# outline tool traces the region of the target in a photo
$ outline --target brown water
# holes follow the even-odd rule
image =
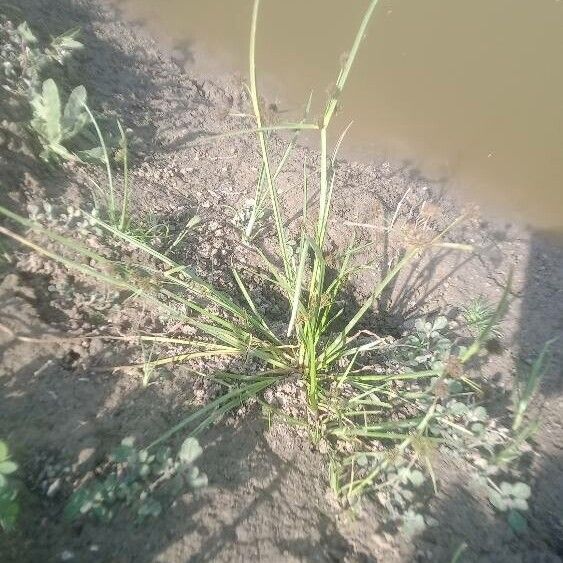
[[[469,198],[545,229],[563,230],[563,0],[380,0],[342,100],[339,126],[355,120],[346,145],[349,152],[410,162],[432,178],[446,178],[450,186],[461,186]],[[259,70],[283,100],[282,108],[298,112],[313,89],[316,109],[321,107],[338,70],[340,57],[348,50],[368,0],[262,0],[257,48]],[[196,46],[234,70],[246,72],[247,50],[251,0],[118,0],[125,13],[145,23],[149,29],[174,46]]]

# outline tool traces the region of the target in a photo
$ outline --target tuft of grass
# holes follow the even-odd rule
[[[141,340],[152,344],[150,357],[137,366],[149,380],[154,367],[198,360],[239,358],[241,369],[211,371],[205,375],[223,388],[222,394],[169,429],[146,448],[148,452],[182,431],[195,435],[241,404],[263,396],[268,389],[296,381],[305,391],[299,422],[308,428],[314,441],[327,443],[331,453],[330,478],[334,492],[352,501],[367,490],[378,491],[388,486],[396,492],[394,502],[405,503],[408,496],[400,487],[420,485],[426,473],[437,488],[431,460],[438,447],[448,445],[457,450],[472,445],[484,430],[483,416],[477,404],[480,388],[463,370],[482,349],[506,310],[509,286],[496,307],[480,318],[473,343],[467,348],[450,346],[448,361],[420,369],[398,365],[394,357],[386,365],[374,360],[374,354],[385,355],[394,349],[382,338],[362,327],[367,315],[376,308],[380,297],[405,269],[424,254],[443,247],[465,251],[472,248],[449,240],[452,231],[465,218],[461,215],[440,232],[412,238],[354,311],[344,313],[343,290],[358,272],[369,267],[360,257],[366,249],[352,240],[335,265],[324,244],[331,223],[332,195],[338,183],[334,162],[346,130],[338,136],[331,155],[329,150],[331,122],[378,1],[371,0],[318,122],[268,126],[264,123],[257,84],[255,48],[260,1],[255,0],[252,13],[249,56],[250,68],[249,92],[256,128],[215,136],[256,135],[262,162],[256,201],[268,206],[273,218],[272,238],[277,242],[276,255],[270,259],[258,247],[252,247],[262,263],[262,270],[232,267],[232,275],[239,292],[236,297],[209,283],[188,266],[170,258],[171,248],[161,252],[131,231],[127,211],[130,192],[126,157],[124,161],[124,193],[120,205],[116,196],[108,152],[95,118],[85,105],[98,133],[108,178],[104,219],[86,214],[112,247],[132,249],[136,257],[112,260],[75,239],[57,234],[0,206],[0,214],[29,232],[26,236],[0,225],[0,233],[88,278],[108,284],[138,300],[146,308],[192,329],[193,336],[143,335]],[[303,215],[296,252],[292,250],[277,178],[292,147],[291,141],[277,166],[269,147],[270,134],[277,129],[298,132],[305,129],[317,132],[319,142],[318,207],[310,210],[306,202],[312,179],[303,176]],[[253,289],[247,282],[247,273],[267,281],[281,298],[284,312],[282,328],[257,306]],[[245,231],[250,241],[261,211],[257,208],[252,226]],[[421,523],[413,511],[411,521]],[[430,337],[437,327],[430,326]],[[252,371],[243,367],[252,363]]]

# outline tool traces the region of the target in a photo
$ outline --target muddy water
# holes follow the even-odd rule
[[[545,229],[563,230],[563,0],[381,0],[346,90],[338,117],[340,126],[355,120],[347,144],[348,153],[389,158],[394,162],[406,162],[431,178],[459,188],[472,200]],[[315,107],[320,109],[367,4],[367,0],[263,0],[259,24],[258,49],[259,70],[278,94],[288,117],[298,112],[312,89]],[[143,21],[151,31],[188,53],[202,49],[234,70],[246,71],[248,33],[251,0],[117,0],[127,16]]]

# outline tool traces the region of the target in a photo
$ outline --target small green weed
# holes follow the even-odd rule
[[[65,517],[69,520],[75,520],[82,517],[91,516],[102,521],[107,522],[111,520],[120,506],[128,506],[136,515],[137,519],[141,521],[148,517],[157,517],[162,513],[164,498],[173,498],[185,491],[186,487],[192,490],[207,486],[207,476],[200,472],[194,462],[202,455],[202,450],[196,438],[190,437],[183,442],[176,456],[172,456],[170,448],[166,447],[151,450],[135,448],[134,438],[125,438],[110,456],[105,478],[83,486],[74,492],[65,509]]]
[[[87,94],[83,86],[76,87],[71,93],[63,111],[58,88],[53,79],[48,79],[43,83],[41,92],[33,92],[31,100],[31,105],[33,109],[33,117],[31,125],[43,147],[40,157],[46,161],[74,160],[78,159],[62,144],[69,142],[79,134],[90,121],[89,116],[85,108]]]
[[[12,477],[19,467],[11,458],[7,444],[0,440],[0,527],[7,532],[12,531],[15,527],[20,509],[18,498],[18,491]]]
[[[477,297],[472,299],[468,305],[463,310],[463,316],[468,327],[475,333],[478,333],[487,325],[494,314],[495,307],[487,299],[482,296]],[[500,339],[504,335],[497,325],[491,328],[491,338],[496,338]]]

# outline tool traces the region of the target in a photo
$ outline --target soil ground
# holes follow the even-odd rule
[[[155,385],[144,388],[137,375],[97,370],[139,353],[93,340],[45,342],[15,340],[9,331],[0,332],[0,435],[11,444],[24,481],[20,524],[13,536],[0,535],[0,561],[180,562],[189,561],[409,561],[448,562],[462,540],[468,544],[463,561],[518,562],[557,562],[563,557],[563,400],[562,345],[556,343],[552,367],[541,385],[539,413],[542,421],[528,465],[529,481],[533,489],[528,532],[518,537],[484,499],[475,496],[468,490],[464,465],[449,459],[440,464],[440,493],[429,502],[428,512],[439,523],[410,541],[383,525],[379,507],[367,501],[358,514],[340,509],[327,492],[325,458],[301,435],[277,423],[271,427],[256,409],[235,415],[201,436],[205,451],[202,464],[211,484],[201,493],[184,495],[158,519],[138,527],[123,513],[109,526],[91,523],[71,527],[60,517],[73,477],[93,469],[124,436],[135,435],[141,442],[159,435],[183,415],[198,396],[191,374],[180,366],[162,374]],[[249,111],[241,78],[229,75],[204,75],[205,55],[181,50],[166,51],[135,25],[122,23],[117,12],[99,2],[84,0],[20,0],[19,7],[28,23],[45,37],[79,25],[86,48],[62,73],[67,85],[85,84],[92,108],[119,116],[133,132],[135,213],[176,228],[197,212],[203,224],[183,251],[185,259],[208,277],[223,284],[231,253],[240,250],[231,218],[244,200],[253,196],[259,160],[251,139],[239,138],[192,146],[190,142],[212,133],[239,129],[249,123],[235,114]],[[528,365],[548,339],[563,335],[563,248],[539,234],[479,213],[457,232],[458,238],[476,246],[472,254],[438,253],[403,275],[381,305],[376,326],[397,332],[417,314],[454,310],[479,293],[498,301],[510,268],[514,268],[511,305],[501,345],[483,369],[486,377],[508,390],[518,365]],[[11,331],[39,339],[108,331],[119,335],[150,322],[128,309],[118,310],[106,292],[84,287],[62,269],[19,251],[3,269],[0,287],[0,322]],[[338,181],[330,244],[340,249],[351,234],[345,220],[371,224],[392,211],[408,189],[407,203],[426,201],[439,209],[438,224],[455,217],[459,204],[444,191],[444,181],[425,177],[405,163],[338,161]],[[9,136],[14,116],[7,115],[1,126],[0,161],[1,203],[22,211],[49,201],[55,209],[92,204],[85,170],[72,166],[50,171]],[[299,147],[280,181],[285,190],[286,211],[295,223],[300,206],[298,195],[304,157],[314,170],[318,156],[310,149]],[[366,276],[350,289],[351,301],[365,294],[370,281]],[[45,494],[54,480],[50,473],[67,475],[54,495]]]

